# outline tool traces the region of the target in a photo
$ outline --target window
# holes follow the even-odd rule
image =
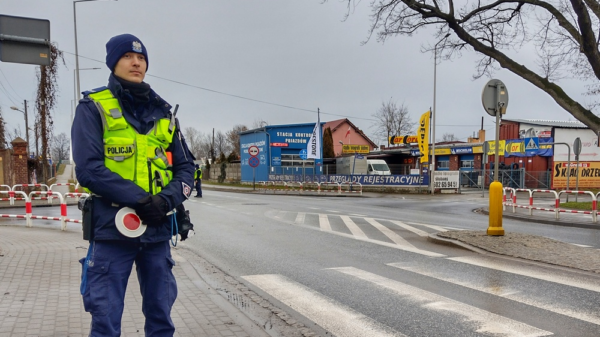
[[[474,168],[474,160],[461,160],[460,164],[461,164],[460,168],[463,169],[470,169]]]
[[[301,159],[299,154],[282,154],[281,157],[281,166],[284,167],[303,167],[307,168],[310,167],[314,167],[314,159],[310,159],[304,160]]]
[[[449,169],[449,161],[445,160],[447,161],[438,161],[438,168],[441,169]]]

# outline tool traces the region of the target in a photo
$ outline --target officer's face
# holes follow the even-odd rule
[[[144,55],[137,53],[132,52],[128,52],[121,57],[116,65],[114,69],[114,74],[120,78],[128,81],[137,83],[141,83],[145,77],[145,73],[147,68],[147,64]]]

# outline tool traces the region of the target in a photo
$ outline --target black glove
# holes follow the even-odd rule
[[[183,203],[176,208],[176,219],[178,227],[178,233],[181,237],[181,241],[185,241],[187,238],[192,236],[194,232],[193,227],[195,226],[191,222],[189,215],[189,211],[184,208]]]
[[[142,223],[147,225],[151,227],[157,227],[163,225],[167,220],[166,214],[169,210],[168,204],[165,199],[158,195],[152,195],[139,200],[138,201],[135,207],[135,211],[142,221]]]

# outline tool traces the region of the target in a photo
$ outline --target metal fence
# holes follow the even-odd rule
[[[544,189],[550,189],[552,171],[527,171],[523,168],[512,170],[510,169],[498,171],[498,181],[501,182],[504,187],[519,188]],[[460,183],[461,187],[481,188],[483,183],[486,188],[494,181],[494,170],[478,170],[476,171],[460,171]]]

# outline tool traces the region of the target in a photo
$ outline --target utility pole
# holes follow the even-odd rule
[[[24,109],[26,134],[27,148],[27,157],[31,156],[30,155],[30,143],[29,136],[28,119],[27,104],[27,100],[24,100]]]

